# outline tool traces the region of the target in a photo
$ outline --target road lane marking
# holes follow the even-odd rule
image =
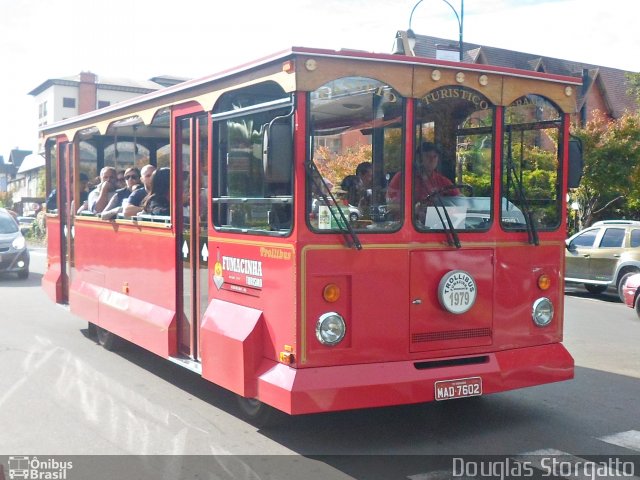
[[[628,431],[622,432],[598,438],[598,440],[604,441],[604,442],[620,446],[622,447],[640,452],[640,431],[634,430],[630,430]]]

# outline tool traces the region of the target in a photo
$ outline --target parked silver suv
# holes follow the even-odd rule
[[[566,263],[565,281],[569,283],[583,283],[588,292],[594,294],[599,294],[610,288],[615,288],[621,300],[624,301],[622,287],[629,276],[640,272],[640,222],[623,220],[609,220],[597,222],[566,240],[567,247],[565,255]]]

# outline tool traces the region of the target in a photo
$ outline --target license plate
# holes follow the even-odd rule
[[[435,383],[435,400],[437,401],[476,396],[482,396],[482,377],[470,377],[468,378],[447,380],[443,381],[439,381]]]

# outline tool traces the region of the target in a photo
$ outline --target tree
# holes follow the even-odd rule
[[[583,128],[574,128],[573,133],[582,139],[584,150],[584,172],[580,187],[573,192],[574,200],[579,203],[580,224],[587,227],[599,216],[618,218],[625,217],[637,218],[640,213],[640,115],[627,113],[617,120],[610,120],[600,112],[596,112],[594,119]]]
[[[627,94],[635,98],[637,103],[640,108],[640,73],[627,72],[625,75],[627,80],[628,84]]]
[[[346,176],[354,174],[358,164],[362,162],[371,162],[372,156],[372,146],[368,144],[359,144],[355,146],[347,148],[345,152],[340,154],[332,153],[327,147],[318,147],[315,152],[314,159],[322,177],[328,180],[334,185],[340,185],[340,183]]]

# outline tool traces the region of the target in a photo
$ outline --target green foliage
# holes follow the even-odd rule
[[[594,220],[609,218],[640,218],[640,116],[627,113],[617,120],[611,120],[599,113],[583,128],[575,128],[573,133],[583,140],[584,172],[580,187],[572,195],[572,200],[579,203],[580,227],[589,226]]]
[[[11,208],[13,205],[12,194],[8,192],[0,192],[0,207],[7,208]]]
[[[640,107],[640,73],[627,72],[625,75],[627,80],[628,84],[627,94],[631,96],[635,97],[637,103]]]

